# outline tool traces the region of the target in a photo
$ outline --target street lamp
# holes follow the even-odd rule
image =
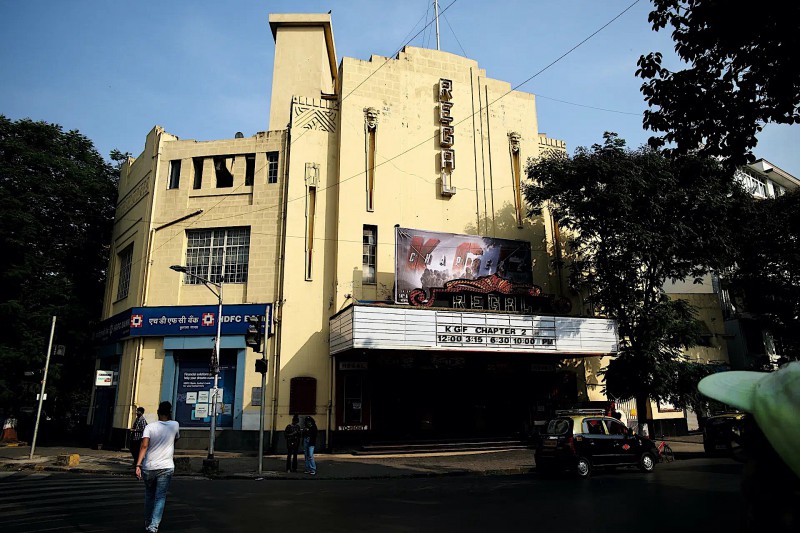
[[[222,315],[223,297],[222,283],[216,283],[191,272],[188,267],[181,265],[171,265],[170,269],[183,273],[202,282],[218,299],[217,334],[216,332],[215,348],[212,354],[210,369],[214,377],[214,383],[212,394],[211,421],[207,461],[214,461],[215,434],[216,430],[217,403],[219,371]],[[213,469],[213,462],[211,466]]]

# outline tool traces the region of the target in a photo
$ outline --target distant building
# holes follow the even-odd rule
[[[720,292],[731,367],[740,370],[766,368],[775,365],[781,356],[780,347],[769,330],[764,328],[746,308],[731,300],[727,290]],[[755,197],[760,199],[775,198],[800,187],[799,179],[764,159],[760,159],[755,162],[740,168],[735,175],[736,179]]]
[[[733,304],[727,290],[723,289],[718,275],[712,273],[705,276],[702,283],[696,284],[691,281],[682,281],[668,284],[665,288],[670,297],[683,299],[692,304],[698,311],[698,319],[702,322],[703,332],[700,344],[685,351],[687,356],[692,361],[716,363],[735,370],[750,369],[767,366],[778,358],[771,335],[744,309],[737,309]],[[759,159],[755,163],[738,168],[733,177],[756,198],[774,198],[800,186],[800,180],[763,159]],[[680,432],[685,420],[689,430],[697,429],[698,423],[695,413],[680,410],[653,402],[651,416],[657,431],[668,433]]]
[[[269,129],[254,136],[207,142],[181,140],[156,126],[147,136],[143,153],[123,166],[116,217],[97,367],[105,381],[95,388],[91,421],[97,441],[122,445],[138,404],[153,412],[160,400],[171,400],[183,429],[180,446],[203,449],[208,441],[211,381],[208,365],[218,322],[217,299],[194,275],[223,285],[223,305],[219,450],[256,447],[261,403],[266,408],[266,428],[273,443],[294,414],[316,417],[324,446],[381,440],[522,435],[559,408],[604,401],[597,372],[617,350],[616,324],[609,320],[575,316],[580,304],[567,289],[566,274],[551,267],[561,244],[550,216],[527,217],[520,184],[526,160],[550,150],[565,152],[565,142],[547,137],[538,129],[535,97],[489,77],[476,61],[441,51],[407,47],[394,58],[337,59],[329,15],[282,14],[269,16],[275,51]],[[245,344],[246,316],[267,315],[266,355],[269,362],[266,391],[253,367],[259,355]],[[185,265],[194,276],[171,271],[170,265]]]

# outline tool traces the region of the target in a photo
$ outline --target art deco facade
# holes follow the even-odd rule
[[[147,137],[144,152],[123,167],[105,306],[98,369],[116,373],[112,387],[96,387],[92,415],[97,440],[122,443],[137,405],[152,413],[160,400],[172,400],[185,431],[181,446],[203,448],[208,440],[210,381],[208,364],[218,318],[216,297],[193,277],[169,269],[175,264],[223,286],[220,450],[255,447],[262,401],[266,412],[266,428],[273,442],[293,414],[314,416],[326,440],[334,445],[390,439],[520,435],[561,407],[602,399],[597,372],[618,347],[614,321],[580,317],[578,301],[566,288],[565,273],[551,268],[559,250],[557,230],[548,216],[528,218],[522,200],[521,179],[525,161],[548,150],[565,151],[565,143],[547,137],[538,130],[535,97],[492,78],[475,61],[445,52],[407,47],[394,58],[337,59],[329,15],[281,15],[268,18],[276,47],[268,129],[254,136],[207,142],[180,140],[157,126]],[[266,391],[253,367],[259,355],[245,345],[245,317],[263,313],[268,319]]]

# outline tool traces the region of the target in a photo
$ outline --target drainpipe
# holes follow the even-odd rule
[[[282,333],[282,312],[284,296],[285,262],[287,226],[288,195],[289,185],[289,171],[291,136],[291,127],[288,127],[284,152],[285,156],[284,169],[284,182],[282,203],[281,242],[281,249],[279,261],[279,276],[275,306],[275,316],[274,320],[276,341],[272,369],[272,382],[273,390],[271,410],[271,447],[274,451],[277,447],[277,409],[279,390],[280,364]]]

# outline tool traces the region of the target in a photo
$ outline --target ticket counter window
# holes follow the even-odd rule
[[[363,423],[363,385],[364,377],[361,375],[345,375],[344,380],[344,425],[359,425]]]

